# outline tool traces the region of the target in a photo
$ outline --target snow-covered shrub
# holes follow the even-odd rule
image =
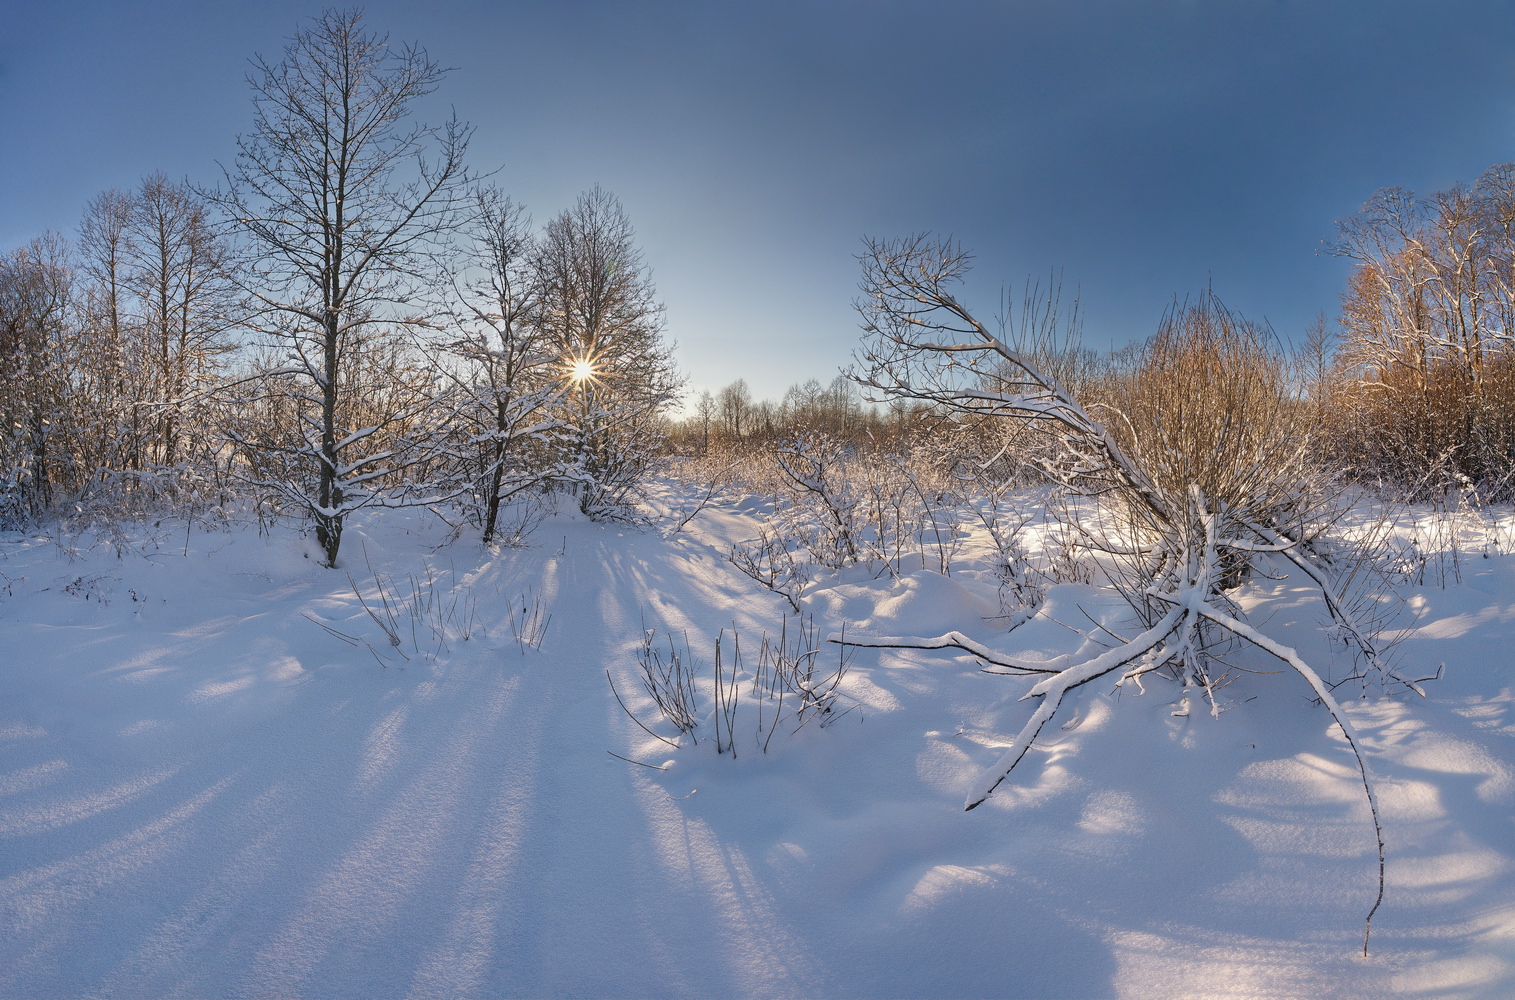
[[[847,472],[848,446],[828,435],[812,433],[803,435],[776,450],[778,465],[791,484],[791,502],[786,508],[788,532],[801,537],[813,560],[826,568],[840,568],[856,562],[860,558],[858,512],[862,499],[856,481]]]
[[[785,537],[775,528],[763,526],[757,539],[733,545],[729,557],[733,565],[749,577],[770,591],[784,597],[796,614],[801,613],[801,600],[813,577],[814,569],[799,541]]]
[[[1099,554],[1137,618],[1139,630],[1092,657],[1074,654],[1048,659],[1003,654],[954,632],[932,637],[881,637],[847,640],[857,645],[963,649],[1006,672],[1037,678],[1025,696],[1040,702],[1005,752],[972,783],[964,805],[973,810],[1008,777],[1072,689],[1113,674],[1118,685],[1164,670],[1182,682],[1184,701],[1196,689],[1210,698],[1227,668],[1218,653],[1229,643],[1246,642],[1279,659],[1302,678],[1342,731],[1357,761],[1379,841],[1380,887],[1367,922],[1382,902],[1383,841],[1377,801],[1356,731],[1326,682],[1293,650],[1249,623],[1230,593],[1254,561],[1266,561],[1279,572],[1296,572],[1320,589],[1333,633],[1354,647],[1366,674],[1419,690],[1384,661],[1381,640],[1342,595],[1336,573],[1311,549],[1329,490],[1307,460],[1302,426],[1292,418],[1287,386],[1267,373],[1270,358],[1262,335],[1209,296],[1170,314],[1129,384],[1097,408],[1085,406],[1032,356],[986,329],[952,295],[972,258],[955,246],[923,237],[872,243],[863,259],[865,297],[860,304],[868,337],[860,380],[875,390],[961,412],[1012,421],[1038,435],[1038,464],[1048,480],[1098,505],[1078,526],[1089,549]],[[1046,343],[1059,334],[1056,303],[1027,304],[1021,339]]]
[[[1300,539],[1318,532],[1336,490],[1312,459],[1307,414],[1294,397],[1285,359],[1268,331],[1237,316],[1207,291],[1194,302],[1171,308],[1131,371],[1105,395],[1103,425],[1168,512],[1183,507],[1184,497],[1197,487],[1209,508],[1240,525],[1263,524]],[[1246,577],[1251,558],[1246,548],[1232,545],[1223,554],[1222,589],[1232,589]],[[1139,539],[1162,533],[1144,502],[1124,504],[1136,522],[1131,528]],[[1120,501],[1134,498],[1131,490],[1115,489],[1110,495]],[[1170,512],[1156,517],[1174,520]]]
[[[795,732],[814,719],[823,728],[845,715],[847,710],[838,711],[838,690],[850,666],[850,654],[845,645],[840,647],[834,666],[820,664],[824,651],[814,620],[797,617],[792,625],[786,617],[776,642],[762,636],[758,666],[752,676],[752,688],[759,705],[758,732],[764,732],[762,707],[765,702],[773,706],[773,723],[769,725],[764,742],[765,750],[783,710],[786,691],[793,699],[789,710],[797,724]]]
[[[935,450],[908,442],[900,449],[871,448],[816,431],[801,433],[773,450],[770,460],[781,475],[771,484],[774,513],[757,538],[733,548],[733,562],[754,579],[790,598],[792,605],[811,576],[811,565],[834,570],[861,563],[897,575],[918,567],[946,574],[961,543],[962,494]]]
[[[949,575],[953,559],[961,545],[962,498],[956,484],[944,480],[940,458],[931,448],[917,445],[901,451],[876,451],[859,455],[855,475],[860,481],[863,500],[857,515],[867,563],[880,563],[896,576],[918,561],[921,568]]]
[[[681,652],[671,632],[667,636],[668,653],[665,659],[660,646],[656,644],[656,631],[644,628],[642,643],[638,656],[643,688],[662,716],[679,734],[692,734],[700,722],[695,682],[698,667],[690,653],[686,634]]]

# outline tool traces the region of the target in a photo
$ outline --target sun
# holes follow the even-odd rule
[[[567,367],[568,374],[572,381],[579,383],[593,380],[596,375],[596,368],[592,361],[585,359],[577,359],[570,361]]]

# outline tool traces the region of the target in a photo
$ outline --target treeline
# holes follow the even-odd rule
[[[1341,221],[1331,251],[1356,263],[1342,302],[1340,348],[1321,362],[1315,394],[1330,423],[1331,441],[1341,459],[1416,496],[1462,484],[1508,501],[1515,493],[1515,252],[1515,163],[1491,167],[1471,186],[1460,185],[1422,198],[1403,188],[1382,189],[1354,217]]]
[[[1290,439],[1301,454],[1363,485],[1412,501],[1435,499],[1455,490],[1495,502],[1515,501],[1515,163],[1494,166],[1473,184],[1421,197],[1401,187],[1379,191],[1354,216],[1340,221],[1328,251],[1355,262],[1336,321],[1321,315],[1301,337],[1286,343],[1271,330],[1230,312],[1211,292],[1173,305],[1149,340],[1101,353],[1081,345],[1077,307],[1058,317],[1056,300],[1039,299],[1028,289],[1020,343],[1041,369],[1054,375],[1088,406],[1123,413],[1112,427],[1141,427],[1143,435],[1191,424],[1196,409],[1225,414],[1246,384],[1282,392],[1285,404],[1267,413],[1231,413],[1234,421],[1288,421]],[[925,402],[868,405],[854,382],[840,376],[827,386],[813,381],[790,389],[781,401],[753,400],[743,380],[703,396],[676,429],[675,440],[684,454],[700,454],[712,444],[772,445],[815,429],[869,448],[898,449],[923,434],[956,434],[967,456],[1000,455],[999,461],[1034,461],[1027,436],[998,422],[949,421]],[[978,374],[985,390],[996,390],[994,373]]]
[[[53,513],[108,517],[173,507],[209,508],[241,492],[308,518],[330,564],[335,564],[346,517],[363,506],[458,501],[489,539],[500,530],[500,508],[523,491],[569,488],[592,517],[614,517],[631,509],[639,482],[660,456],[664,413],[681,390],[655,291],[632,228],[617,199],[597,187],[542,226],[465,164],[470,128],[456,121],[426,127],[409,121],[409,105],[435,88],[446,72],[415,46],[395,46],[364,27],[360,12],[327,12],[293,37],[279,62],[253,61],[254,125],[219,185],[204,188],[153,175],[131,191],[108,191],[91,202],[73,240],[50,232],[0,258],[0,527],[17,527]]]
[[[897,405],[879,406],[867,400],[856,382],[840,373],[827,384],[813,378],[790,387],[779,401],[754,398],[745,380],[739,379],[716,392],[703,391],[686,410],[686,416],[670,425],[670,449],[679,455],[701,455],[714,445],[746,444],[763,445],[786,442],[802,432],[822,432],[846,439],[881,439],[912,431],[914,423],[925,415],[925,407]]]

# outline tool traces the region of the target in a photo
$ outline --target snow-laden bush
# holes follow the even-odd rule
[[[941,455],[924,446],[874,450],[818,431],[807,431],[775,447],[771,459],[781,474],[773,486],[774,513],[755,539],[732,547],[731,561],[747,575],[787,599],[798,613],[798,599],[817,567],[836,570],[860,563],[897,576],[917,568],[948,574],[961,542],[964,513],[961,485],[946,474]]]
[[[1139,630],[1094,656],[1067,655],[1045,659],[1001,653],[956,632],[935,636],[853,638],[852,645],[963,649],[1005,672],[1038,678],[1025,696],[1039,703],[1007,750],[970,785],[965,808],[980,805],[1019,763],[1071,690],[1112,675],[1120,685],[1159,670],[1180,679],[1185,694],[1203,692],[1217,713],[1213,692],[1225,669],[1218,652],[1234,641],[1250,643],[1294,669],[1339,726],[1356,758],[1379,841],[1380,881],[1367,926],[1382,899],[1384,851],[1377,799],[1356,731],[1327,682],[1295,652],[1248,622],[1229,593],[1254,562],[1301,575],[1320,590],[1334,633],[1358,652],[1365,678],[1419,689],[1385,662],[1379,637],[1342,596],[1334,570],[1310,546],[1328,509],[1328,481],[1305,459],[1307,439],[1261,333],[1208,297],[1171,313],[1129,382],[1097,407],[1086,407],[1023,346],[1051,343],[1062,332],[1055,300],[1026,304],[1019,346],[991,333],[956,300],[951,290],[969,268],[971,257],[954,245],[918,237],[868,245],[860,306],[868,336],[858,379],[890,397],[925,401],[946,410],[1013,421],[1034,433],[1037,465],[1051,482],[1098,502],[1094,516],[1077,525],[1091,551],[1100,553],[1139,621]]]

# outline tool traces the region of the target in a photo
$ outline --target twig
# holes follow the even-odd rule
[[[624,703],[617,691],[608,669],[605,672],[613,693],[618,703],[630,719],[650,735],[676,749],[679,745],[653,732],[636,717]]]
[[[633,760],[608,750],[605,751],[612,756],[629,763],[658,770],[666,770],[666,767],[658,765],[649,764],[639,761]]]

